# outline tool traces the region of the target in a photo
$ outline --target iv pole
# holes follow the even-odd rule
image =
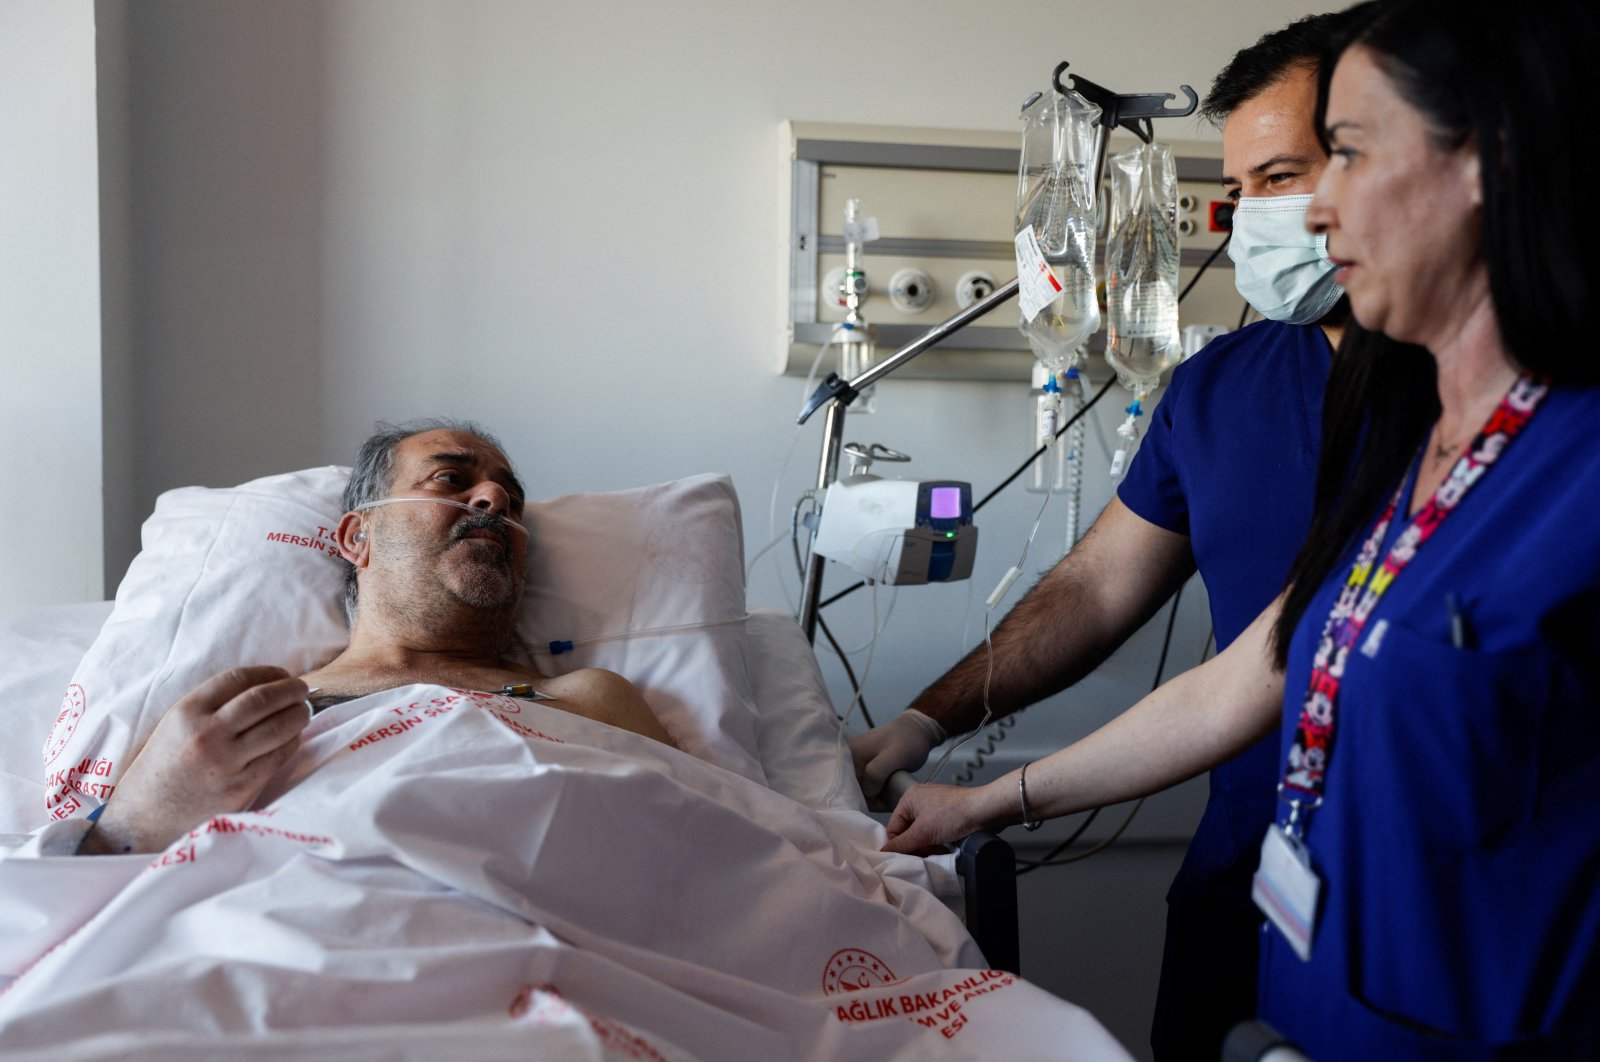
[[[1017,295],[1020,286],[1015,278],[982,300],[953,316],[849,381],[831,372],[808,400],[796,422],[802,425],[821,407],[827,405],[816,487],[823,491],[837,480],[847,406],[867,387]],[[1117,94],[1074,74],[1071,89],[1102,109],[1095,139],[1095,170],[1093,187],[1098,191],[1102,183],[1110,131],[1120,125],[1148,144],[1152,138],[1151,120],[1158,117],[1181,117],[1194,113],[1199,97],[1188,84],[1179,84],[1188,104],[1169,108],[1165,104],[1176,97],[1171,93]],[[808,547],[801,597],[797,617],[808,641],[814,643],[826,559]],[[1062,61],[1052,73],[1053,88],[1063,95],[1069,91],[1060,80],[1070,63]]]

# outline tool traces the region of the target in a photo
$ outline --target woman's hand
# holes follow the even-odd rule
[[[952,843],[977,830],[997,823],[988,806],[993,801],[989,786],[972,789],[954,786],[923,784],[908,790],[895,809],[887,828],[888,838],[883,851],[924,855],[936,854],[946,844]]]

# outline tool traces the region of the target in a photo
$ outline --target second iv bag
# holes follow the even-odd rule
[[[1074,92],[1062,94],[1052,91],[1035,96],[1023,108],[1024,131],[1019,174],[1015,231],[1020,237],[1029,227],[1060,294],[1030,316],[1026,299],[1020,327],[1039,362],[1052,371],[1065,370],[1075,362],[1077,349],[1101,325],[1094,280],[1095,234],[1093,175],[1096,127],[1101,109]],[[1040,263],[1026,263],[1019,249],[1018,278]]]
[[[1110,158],[1112,200],[1106,254],[1107,339],[1106,357],[1124,387],[1138,395],[1158,385],[1163,375],[1182,359],[1178,314],[1179,247],[1176,220],[1177,182],[1171,148],[1152,142]]]

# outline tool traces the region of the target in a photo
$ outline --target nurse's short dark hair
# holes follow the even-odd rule
[[[1253,44],[1237,53],[1215,78],[1198,113],[1218,128],[1235,109],[1298,71],[1316,74],[1322,67],[1333,42],[1349,19],[1348,12],[1341,11],[1308,16],[1263,36]]]
[[[446,430],[471,434],[491,444],[504,453],[506,449],[495,436],[473,421],[439,417],[411,419],[397,424],[379,421],[358,452],[343,498],[344,512],[353,511],[363,505],[386,497],[392,488],[395,448],[406,439],[427,432]],[[357,570],[352,564],[346,569],[344,602],[347,619],[353,627],[358,602]]]

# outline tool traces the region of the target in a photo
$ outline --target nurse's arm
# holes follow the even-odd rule
[[[1028,810],[1032,819],[1050,818],[1155,793],[1227,761],[1278,727],[1284,688],[1283,675],[1273,666],[1270,638],[1282,598],[1266,609],[1227,650],[1198,667],[1171,680],[1093,734],[1027,767]],[[976,830],[1022,823],[1018,770],[973,789],[928,784],[908,791],[889,822],[886,850],[925,853]]]

